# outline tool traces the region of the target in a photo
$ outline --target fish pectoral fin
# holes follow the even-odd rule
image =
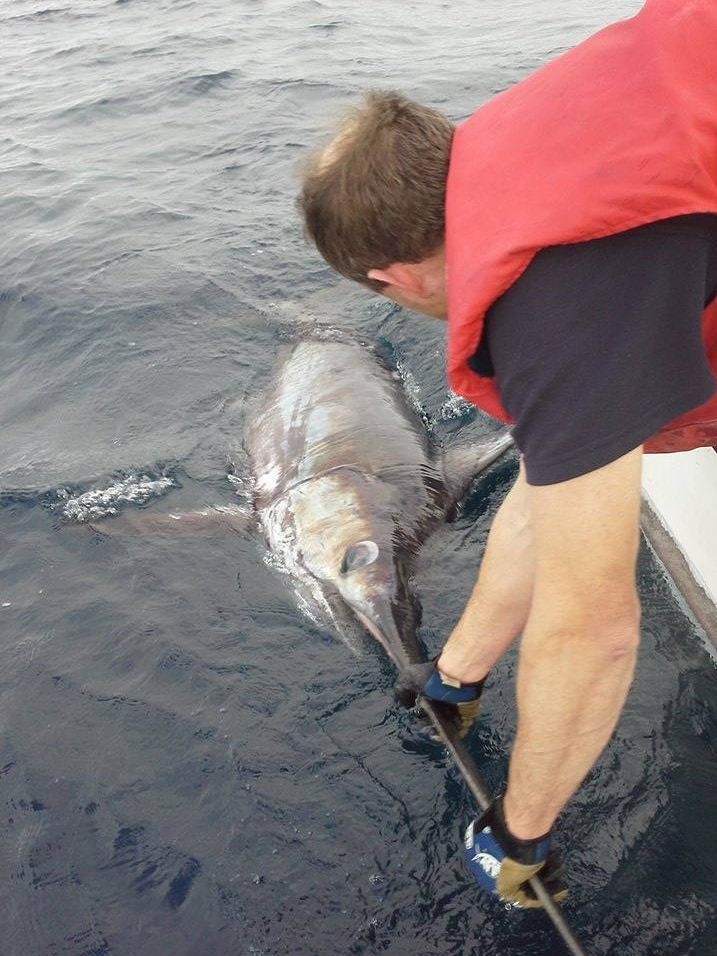
[[[190,510],[159,513],[150,512],[146,510],[126,511],[120,515],[103,520],[100,528],[95,527],[96,531],[108,536],[118,533],[145,534],[154,532],[199,531],[217,528],[222,529],[230,528],[239,532],[251,526],[254,520],[253,510],[246,506],[216,504]]]
[[[492,464],[510,451],[515,445],[510,430],[506,429],[488,438],[474,443],[453,445],[444,450],[443,459],[443,469],[447,495],[447,509],[460,500],[467,490],[472,481]]]

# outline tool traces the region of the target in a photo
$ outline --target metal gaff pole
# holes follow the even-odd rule
[[[491,795],[487,789],[475,762],[468,749],[450,723],[428,699],[420,697],[420,708],[428,715],[440,738],[451,754],[458,769],[475,798],[478,805],[482,811],[486,810],[492,801]],[[539,876],[534,876],[529,881],[530,885],[568,950],[574,956],[588,956],[566,921],[560,908],[545,888]]]

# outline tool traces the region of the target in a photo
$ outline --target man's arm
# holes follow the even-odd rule
[[[523,628],[528,617],[533,587],[534,562],[532,529],[530,515],[530,490],[526,483],[524,467],[521,461],[520,472],[511,490],[504,500],[493,521],[477,581],[462,616],[444,646],[438,665],[441,672],[464,682],[481,681]]]
[[[635,566],[638,547],[642,452],[640,448],[591,473],[558,484],[529,488],[535,557],[535,573],[531,607],[521,646],[518,685],[518,731],[512,754],[504,808],[508,829],[517,838],[531,839],[548,832],[565,803],[577,788],[611,736],[632,679],[639,636],[639,606],[635,585]]]

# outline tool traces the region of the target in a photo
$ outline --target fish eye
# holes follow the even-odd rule
[[[346,549],[340,568],[340,574],[347,574],[353,571],[360,569],[369,565],[375,561],[379,554],[379,549],[377,544],[370,540],[367,540],[358,542]]]

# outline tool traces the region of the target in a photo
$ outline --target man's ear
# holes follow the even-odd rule
[[[424,295],[424,284],[421,276],[411,263],[393,263],[382,269],[372,269],[367,272],[368,279],[384,282],[405,292],[420,296]]]

